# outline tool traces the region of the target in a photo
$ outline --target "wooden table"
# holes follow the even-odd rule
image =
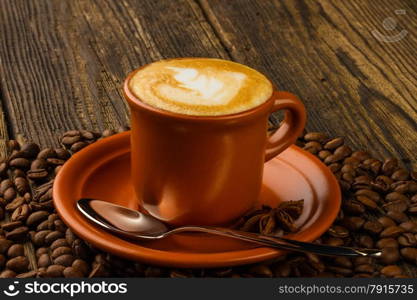
[[[261,71],[271,78],[279,88],[297,94],[304,102],[308,110],[308,131],[326,131],[330,136],[344,136],[353,147],[367,150],[380,159],[391,156],[400,157],[410,167],[417,167],[417,58],[416,54],[417,44],[417,0],[351,0],[347,1],[329,0],[310,1],[296,0],[271,1],[265,0],[174,0],[153,1],[135,0],[0,0],[0,74],[1,78],[0,111],[0,149],[4,156],[6,139],[32,140],[44,145],[58,145],[57,136],[66,130],[84,128],[99,131],[129,123],[129,113],[121,92],[122,82],[128,73],[141,65],[164,58],[194,56],[230,59],[246,64]],[[383,42],[384,38],[399,39],[392,42]]]

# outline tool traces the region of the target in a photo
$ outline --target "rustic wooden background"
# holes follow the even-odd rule
[[[417,1],[413,0],[322,0],[314,1],[292,0],[273,1],[169,0],[156,1],[120,0],[0,0],[0,151],[4,156],[6,139],[32,140],[43,145],[57,145],[57,136],[67,130],[77,128],[99,130],[116,127],[128,123],[129,114],[121,92],[121,85],[127,73],[144,64],[164,58],[194,56],[231,59],[258,69],[270,77],[280,89],[291,91],[303,100],[308,110],[308,131],[326,131],[330,136],[344,136],[353,147],[367,150],[379,158],[393,156],[401,158],[410,168],[417,165],[417,78],[416,65]],[[399,41],[392,43],[381,42],[373,36],[372,30],[379,30],[382,34],[391,36],[407,29],[407,35]],[[399,24],[392,30],[384,28],[383,23],[389,16]],[[395,14],[401,8],[405,14]]]

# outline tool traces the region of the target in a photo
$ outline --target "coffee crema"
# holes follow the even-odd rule
[[[138,70],[129,81],[129,89],[138,99],[147,104],[160,109],[182,114],[198,116],[210,116],[234,114],[248,110],[262,104],[271,97],[273,89],[272,85],[266,77],[257,71],[244,65],[226,60],[206,58],[183,58],[158,61],[150,64]]]

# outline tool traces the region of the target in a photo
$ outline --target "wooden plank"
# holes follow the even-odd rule
[[[417,167],[417,156],[417,80],[416,71],[417,59],[415,55],[417,26],[415,26],[417,2],[412,0],[380,1],[341,1],[331,0],[309,1],[294,0],[274,1],[240,1],[200,0],[200,4],[204,9],[215,30],[234,60],[247,64],[264,72],[282,89],[290,91],[298,95],[305,103],[309,113],[308,129],[328,132],[333,136],[346,136],[349,143],[358,148],[367,149],[377,157],[397,156]],[[407,30],[408,34],[398,42],[388,43],[378,41],[372,34],[371,30],[377,30],[386,35],[398,34],[402,30]],[[381,22],[388,17],[393,17],[398,23],[397,28],[391,31],[385,30]],[[394,14],[397,9],[404,9],[406,14],[398,15]]]
[[[128,112],[121,93],[121,85],[128,72],[144,64],[163,58],[185,56],[205,56],[226,58],[227,54],[202,14],[199,6],[192,1],[110,1],[90,1],[84,0],[70,1],[52,0],[28,1],[24,0],[8,1],[1,0],[0,5],[0,68],[1,84],[10,117],[12,131],[15,136],[22,135],[44,145],[55,143],[58,134],[68,129],[79,128],[101,130],[107,127],[115,127],[128,122]]]

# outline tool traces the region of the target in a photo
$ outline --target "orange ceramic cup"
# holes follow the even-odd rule
[[[153,107],[141,101],[129,90],[128,84],[136,69],[126,78],[124,85],[124,93],[131,110],[131,151],[132,181],[141,207],[157,218],[173,225],[223,225],[229,223],[252,208],[256,202],[261,190],[264,163],[277,155],[295,142],[305,126],[306,118],[305,108],[299,99],[289,92],[274,91],[269,100],[252,109],[236,114],[216,116],[192,116],[170,112]],[[267,132],[268,116],[277,110],[286,110],[285,118],[276,132],[269,136]]]

